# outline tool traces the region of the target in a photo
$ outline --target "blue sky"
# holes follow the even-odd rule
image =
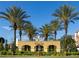
[[[53,15],[52,17],[51,14],[55,12],[55,10],[61,6],[61,5],[66,4],[67,4],[76,8],[76,11],[79,11],[79,2],[70,2],[72,1],[68,2],[67,1],[61,2],[62,1],[58,2],[49,1],[51,2],[46,1],[48,2],[44,1],[43,3],[43,1],[41,2],[37,1],[39,2],[32,1],[34,2],[31,1],[31,2],[26,1],[22,2],[23,1],[19,2],[21,1],[17,2],[16,1],[14,2],[0,2],[0,13],[1,11],[5,12],[5,9],[12,6],[16,6],[20,7],[26,11],[27,11],[27,15],[28,13],[31,17],[25,20],[31,21],[35,27],[39,28],[40,27],[45,24],[50,23],[50,21],[54,19]],[[4,37],[6,39],[10,42],[14,41],[13,40],[13,30],[12,30],[8,28],[10,24],[9,22],[3,19],[0,19],[0,37]],[[79,21],[78,21],[74,24],[71,23],[69,27],[70,30],[69,30],[68,34],[74,35],[75,32],[79,30]],[[60,38],[64,33],[64,31],[59,31],[57,37]],[[24,36],[23,40],[26,40],[27,38],[28,37]],[[18,32],[17,34],[17,39],[18,37]]]

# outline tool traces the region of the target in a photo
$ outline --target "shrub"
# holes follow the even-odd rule
[[[67,56],[72,55],[79,55],[79,52],[66,52],[66,54]]]
[[[16,55],[33,55],[33,52],[27,51],[16,51]]]
[[[0,50],[1,54],[2,55],[7,55],[7,51],[6,50],[2,50],[1,52]]]
[[[25,50],[24,55],[32,55],[32,52],[28,51],[26,51]]]

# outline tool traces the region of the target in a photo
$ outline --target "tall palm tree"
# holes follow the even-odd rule
[[[21,20],[19,22],[18,20],[17,28],[19,31],[20,42],[22,39],[22,31],[24,22]]]
[[[59,23],[58,19],[56,19],[50,22],[51,33],[52,31],[53,33],[55,38],[54,39],[56,40],[57,31],[60,30],[64,29],[61,27],[60,21]]]
[[[63,6],[61,6],[60,8],[56,10],[56,12],[54,14],[52,14],[54,16],[60,19],[59,20],[64,24],[64,29],[65,29],[65,41],[66,41],[67,32],[68,32],[68,26],[70,22],[74,23],[74,21],[76,21],[76,17],[78,16],[79,13],[78,12],[75,12],[75,8],[72,7],[67,5],[63,5]],[[66,47],[65,47],[65,51],[66,51]],[[66,43],[66,42],[65,42]]]
[[[28,36],[30,41],[33,41],[33,38],[36,34],[37,29],[34,27],[33,26],[31,23],[28,23],[24,26],[25,34],[26,32]]]
[[[19,30],[20,42],[22,39],[22,33],[24,26],[26,23],[29,24],[29,22],[24,20],[20,20],[20,22],[19,20],[17,26],[18,28],[17,29]]]
[[[48,40],[48,38],[50,31],[50,26],[47,24],[46,24],[40,28],[40,31],[45,39],[43,40],[46,41]]]
[[[15,54],[16,48],[16,36],[17,24],[18,21],[23,20],[23,19],[28,17],[25,11],[22,9],[15,6],[11,7],[7,9],[6,8],[6,12],[0,12],[0,18],[3,18],[11,22],[11,26],[13,27],[14,31],[14,48],[13,51],[14,49],[13,54]]]

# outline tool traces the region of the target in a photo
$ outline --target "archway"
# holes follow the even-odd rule
[[[44,48],[42,47],[44,46],[38,45],[36,46],[35,47],[35,51],[43,51]]]
[[[49,45],[48,48],[48,52],[52,52],[56,51],[56,46],[52,45]]]
[[[31,46],[27,45],[24,45],[22,48],[22,50],[27,51],[31,51]]]

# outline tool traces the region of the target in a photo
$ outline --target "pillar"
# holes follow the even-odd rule
[[[22,47],[20,46],[18,46],[19,51],[22,51]]]
[[[60,45],[56,46],[56,52],[60,52],[60,46],[58,46]]]
[[[56,48],[56,52],[60,52],[60,49],[58,48]]]
[[[35,51],[34,46],[31,46],[31,51],[34,52]]]
[[[44,46],[44,52],[48,52],[48,47],[46,46]]]

